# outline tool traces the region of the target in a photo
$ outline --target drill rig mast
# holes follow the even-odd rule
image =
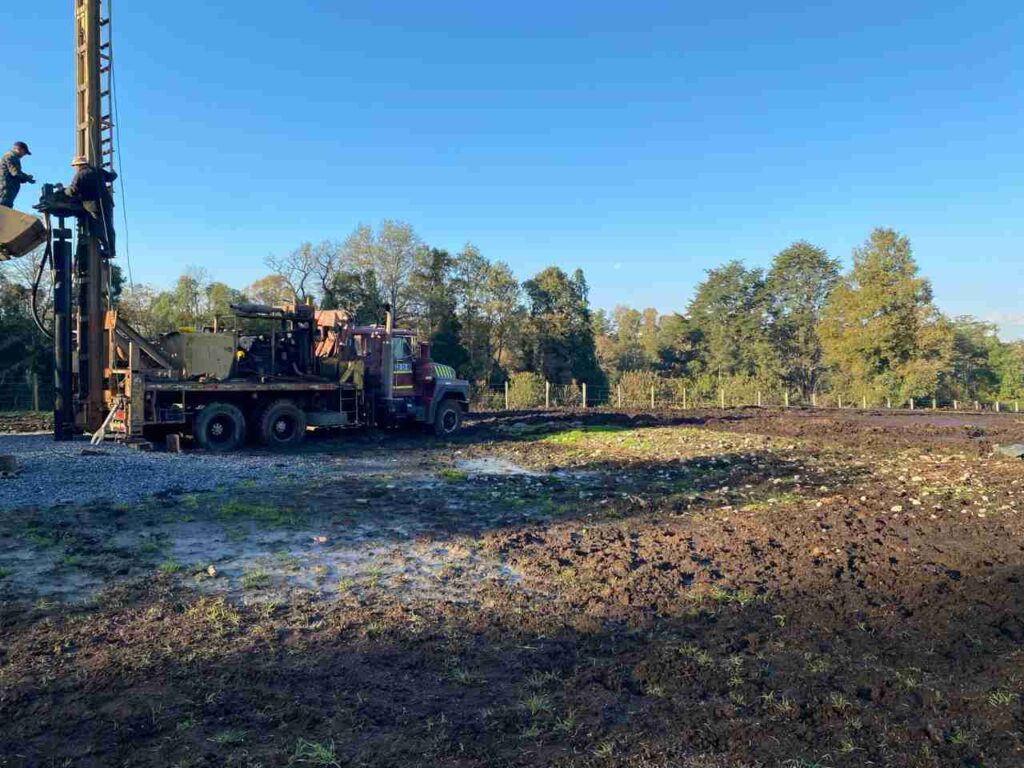
[[[95,431],[105,419],[105,376],[109,364],[104,336],[104,321],[110,302],[110,264],[101,239],[86,216],[79,216],[77,226],[77,246],[74,263],[74,274],[78,292],[74,323],[77,343],[77,389],[76,427]],[[113,158],[113,121],[111,103],[111,82],[112,52],[110,36],[110,0],[75,0],[75,17],[76,103],[75,152],[94,168],[110,168]],[[113,221],[98,222],[109,233],[113,231]]]

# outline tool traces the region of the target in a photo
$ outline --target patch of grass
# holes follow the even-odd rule
[[[896,669],[895,676],[898,682],[907,690],[914,690],[921,684],[922,670],[912,667],[902,671]]]
[[[336,748],[333,741],[327,744],[299,739],[288,765],[305,765],[318,766],[324,768],[341,768],[341,764],[336,756]]]
[[[542,437],[540,441],[548,444],[561,445],[573,445],[585,441],[587,437],[604,434],[626,432],[630,431],[628,427],[613,425],[597,425],[583,429],[576,429],[555,433]]]
[[[153,539],[147,539],[140,544],[139,549],[139,553],[144,556],[156,554],[160,552],[161,546],[159,542]]]
[[[530,673],[526,678],[524,682],[527,687],[533,690],[540,690],[546,687],[551,683],[558,679],[558,675],[553,672],[542,672],[538,670]]]
[[[158,570],[162,573],[170,575],[180,572],[183,567],[183,565],[172,559],[168,559],[158,564]]]
[[[208,740],[222,746],[236,746],[245,742],[245,732],[237,729],[229,729],[214,735]]]
[[[295,511],[268,504],[235,500],[230,500],[221,505],[217,512],[218,519],[225,521],[249,519],[264,525],[275,526],[285,526],[294,524],[296,519]]]
[[[188,616],[199,619],[209,626],[218,636],[226,634],[229,630],[238,628],[241,623],[241,615],[222,598],[202,599],[191,605],[186,612]]]
[[[466,481],[469,476],[466,472],[453,468],[443,468],[437,472],[437,476],[445,482],[452,483],[458,483]]]
[[[998,689],[989,693],[985,700],[989,706],[996,707],[1007,707],[1016,703],[1019,698],[1019,694],[1005,689]]]
[[[523,700],[522,705],[531,715],[535,717],[541,714],[551,713],[553,706],[550,696],[542,694],[534,694]]]
[[[243,574],[241,582],[243,589],[264,589],[270,582],[270,577],[262,567],[257,567],[251,570],[248,570]]]
[[[484,681],[465,668],[459,667],[454,667],[448,670],[448,677],[458,684],[467,686],[479,684]]]
[[[61,565],[68,567],[75,567],[81,565],[84,561],[84,557],[79,554],[66,553],[61,559]]]
[[[570,733],[576,730],[578,726],[577,716],[575,710],[570,710],[564,717],[556,718],[554,724],[555,730],[564,733]]]
[[[22,537],[27,543],[42,547],[51,547],[60,544],[60,538],[55,532],[46,530],[37,526],[33,526],[23,533]]]
[[[301,565],[301,559],[285,550],[279,550],[273,555],[276,562],[283,568],[291,570],[298,570]]]
[[[182,505],[189,510],[194,510],[198,509],[200,500],[198,494],[184,494],[177,498]]]

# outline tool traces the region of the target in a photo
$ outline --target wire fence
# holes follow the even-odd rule
[[[45,411],[52,411],[54,400],[54,387],[51,381],[45,381],[39,377],[29,377],[24,380],[14,381],[0,381],[0,412]]]
[[[558,385],[543,381],[525,386],[512,382],[473,388],[473,410],[494,412],[538,409],[567,410],[587,409],[668,410],[751,407],[779,408],[798,407],[851,410],[926,410],[964,412],[1021,413],[1021,399],[957,399],[933,397],[918,397],[901,399],[862,396],[858,398],[831,393],[815,393],[806,398],[783,390],[748,391],[744,389],[732,392],[724,388],[713,392],[689,387],[677,380],[665,380],[661,383],[642,388],[617,386],[589,386],[585,384]]]
[[[848,398],[832,393],[816,393],[805,399],[794,393],[777,390],[754,391],[721,389],[715,392],[689,387],[678,380],[666,379],[649,387],[574,384],[562,385],[538,380],[474,387],[472,407],[477,411],[506,411],[542,409],[569,410],[592,408],[638,410],[677,410],[746,407],[814,407],[826,409],[885,409],[1020,413],[1022,399],[958,399],[922,397],[898,401],[891,398]],[[27,377],[17,381],[0,381],[0,412],[51,411],[54,403],[54,383],[41,377]]]

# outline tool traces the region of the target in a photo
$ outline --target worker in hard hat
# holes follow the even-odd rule
[[[72,161],[72,166],[75,170],[75,175],[68,189],[69,193],[80,201],[89,217],[89,224],[92,234],[100,237],[106,248],[107,256],[114,257],[113,199],[108,184],[117,178],[116,172],[92,166],[84,156],[78,156]]]
[[[35,183],[34,177],[22,171],[21,158],[31,153],[26,143],[19,141],[14,143],[13,148],[0,157],[0,206],[13,209],[13,205],[23,183]]]

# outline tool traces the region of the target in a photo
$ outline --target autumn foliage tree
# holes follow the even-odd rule
[[[818,328],[825,362],[829,365],[835,386],[852,397],[865,396],[875,401],[888,397],[897,401],[934,394],[952,356],[953,336],[951,326],[934,305],[929,280],[919,276],[908,239],[893,230],[880,228],[873,231],[864,245],[854,251],[852,270],[831,293]]]

